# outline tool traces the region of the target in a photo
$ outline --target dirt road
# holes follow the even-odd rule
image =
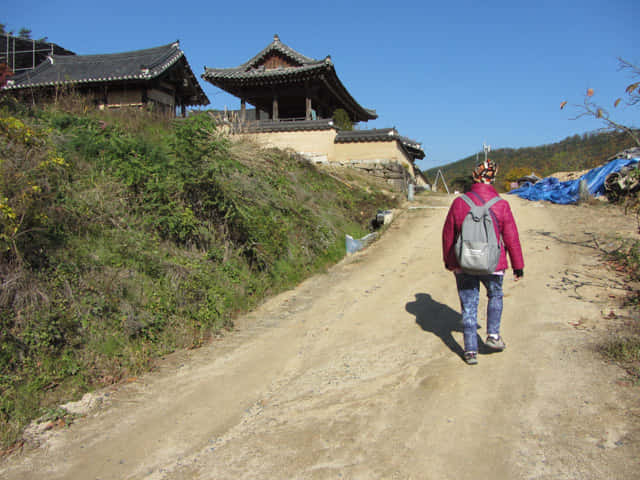
[[[175,355],[158,371],[108,393],[100,407],[68,428],[50,430],[39,448],[25,450],[0,464],[1,479],[234,479],[640,479],[640,387],[625,385],[622,370],[604,362],[593,350],[606,328],[602,313],[613,309],[619,280],[603,268],[591,247],[591,231],[619,229],[628,233],[636,226],[628,219],[608,214],[586,220],[579,207],[532,203],[509,196],[521,234],[526,263],[524,280],[515,284],[510,272],[506,278],[502,333],[509,347],[503,353],[480,356],[477,367],[462,362],[459,306],[452,275],[442,269],[439,234],[451,197],[431,197],[416,209],[400,211],[386,233],[368,249],[350,257],[332,269],[275,298],[238,322],[238,330],[202,349]]]

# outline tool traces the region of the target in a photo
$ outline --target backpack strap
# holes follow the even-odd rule
[[[475,204],[468,195],[464,194],[462,194],[460,198],[463,200],[473,209],[473,208],[479,206]]]
[[[472,195],[480,202],[479,206],[482,206],[484,203],[483,199],[480,196],[480,195],[475,192],[471,191],[467,192],[471,195]]]
[[[496,196],[494,197],[485,203],[486,208],[489,209],[494,205],[501,200],[503,200],[500,196]]]
[[[498,195],[492,198],[485,203],[478,205],[474,202],[471,199],[467,194],[463,194],[460,198],[462,198],[471,208],[478,207],[485,207],[489,209],[499,201],[503,199]],[[474,192],[468,192],[472,194],[482,202],[482,198]]]

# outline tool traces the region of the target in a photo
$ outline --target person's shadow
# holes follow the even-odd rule
[[[430,332],[441,338],[444,344],[462,359],[464,360],[464,348],[453,338],[453,332],[462,332],[462,325],[461,314],[452,309],[448,306],[434,300],[429,294],[423,293],[417,293],[415,301],[407,303],[405,307],[407,312],[415,315],[417,324],[425,331]]]

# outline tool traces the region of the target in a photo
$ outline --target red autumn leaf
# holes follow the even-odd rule
[[[568,101],[562,101],[560,105],[560,109],[562,109],[566,106],[567,102]]]
[[[587,91],[586,96],[589,97],[593,96],[594,94],[594,90],[590,88],[588,88]]]
[[[616,99],[614,103],[614,107],[617,107],[621,101],[621,98],[617,98],[619,99]]]
[[[596,114],[596,118],[602,118],[603,114],[603,113],[602,109],[598,108]]]

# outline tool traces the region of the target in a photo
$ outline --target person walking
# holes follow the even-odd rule
[[[464,359],[469,365],[477,364],[478,345],[477,324],[477,313],[479,302],[480,282],[484,285],[488,295],[487,316],[487,337],[483,345],[492,350],[501,351],[507,347],[500,333],[501,319],[503,307],[503,281],[505,273],[509,266],[507,259],[508,254],[516,282],[523,277],[524,261],[517,228],[509,203],[500,197],[493,185],[498,168],[490,159],[475,166],[472,175],[473,183],[466,195],[477,205],[481,206],[495,197],[501,198],[489,208],[500,247],[500,257],[495,271],[488,274],[472,274],[464,272],[458,262],[455,251],[456,241],[461,232],[462,223],[471,209],[462,197],[455,198],[449,210],[444,225],[442,235],[443,258],[446,269],[454,272],[462,313],[464,344]]]

